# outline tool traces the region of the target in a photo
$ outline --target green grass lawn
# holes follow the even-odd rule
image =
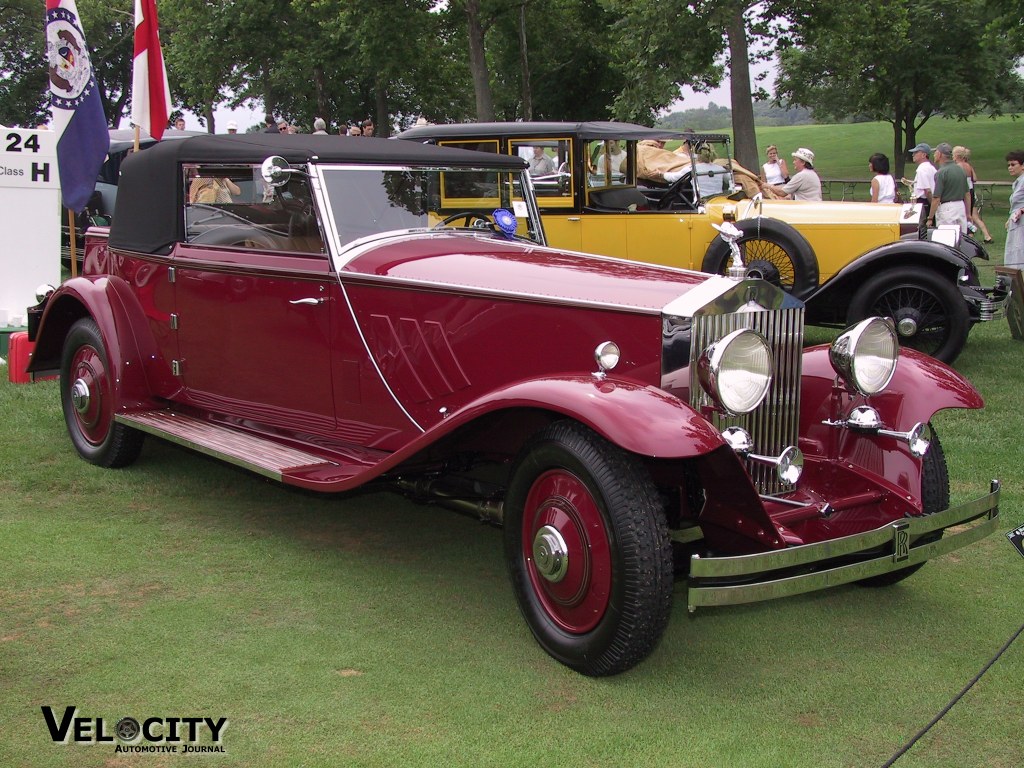
[[[101,470],[77,459],[65,434],[55,382],[14,385],[0,380],[0,766],[172,766],[179,760],[234,766],[507,766],[543,764],[594,766],[764,766],[879,766],[946,704],[1021,624],[1024,560],[1000,534],[938,560],[898,586],[877,591],[850,586],[770,603],[686,613],[683,589],[678,589],[674,616],[659,648],[640,667],[612,679],[587,679],[550,660],[537,646],[519,615],[503,568],[500,531],[465,518],[381,493],[326,498],[298,492],[153,439],[138,463],[125,470]],[[936,420],[950,463],[954,501],[979,495],[993,476],[1004,480],[1003,531],[1024,523],[1020,437],[1024,430],[1018,372],[1024,368],[1024,343],[1011,340],[1005,322],[977,327],[957,365],[982,390],[988,405],[982,412],[948,412]],[[1024,762],[1019,719],[1024,707],[1024,645],[1018,643],[897,766],[1012,768]],[[44,705],[113,723],[121,717],[228,717],[224,755],[114,755],[112,746],[53,745],[39,709]]]
[[[977,326],[956,365],[986,397],[985,410],[942,413],[935,421],[948,457],[954,503],[982,494],[994,476],[1004,481],[1001,533],[935,561],[898,586],[875,591],[851,586],[770,603],[687,613],[680,584],[673,618],[659,648],[639,667],[612,679],[587,679],[554,662],[536,645],[518,611],[503,568],[500,531],[462,517],[379,492],[328,498],[299,492],[151,438],[139,462],[126,470],[101,470],[78,459],[66,436],[54,381],[15,386],[0,380],[0,766],[173,766],[180,760],[219,766],[491,766],[564,765],[594,767],[759,768],[880,766],[956,694],[1024,621],[1024,560],[1007,542],[1004,532],[1024,524],[1023,409],[1024,342],[1011,339],[1005,321]],[[897,764],[897,768],[1015,768],[1024,763],[1020,713],[1024,710],[1024,640],[1017,642],[957,706]],[[224,755],[118,755],[112,745],[52,744],[40,710],[43,705],[114,723],[121,717],[228,717]],[[859,175],[868,155],[892,142],[879,125],[760,129],[758,143],[813,147],[827,175]],[[992,178],[1019,131],[1006,120],[926,126],[922,140],[967,143],[983,178]],[[996,240],[981,279],[991,285],[1005,238],[1000,217],[986,217]],[[815,328],[809,335],[822,342],[831,335]],[[959,136],[960,125],[980,131]]]
[[[868,122],[836,125],[807,125],[772,127],[757,126],[756,133],[760,154],[769,144],[776,144],[788,163],[790,153],[800,146],[809,147],[815,152],[815,168],[823,178],[869,178],[868,159],[875,151],[885,154],[893,161],[893,132],[890,124],[882,122]],[[972,153],[971,161],[979,178],[984,181],[1010,181],[1004,158],[1008,150],[1024,148],[1024,132],[1020,116],[1005,116],[992,119],[981,115],[965,121],[942,118],[931,118],[918,133],[917,140],[928,143],[933,147],[943,141],[968,147]],[[731,127],[723,127],[720,132],[731,134]],[[908,168],[914,167],[908,158]]]

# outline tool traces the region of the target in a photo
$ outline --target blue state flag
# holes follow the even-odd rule
[[[49,74],[52,121],[57,140],[57,158],[63,203],[68,209],[79,212],[85,208],[94,189],[98,175],[109,148],[109,132],[75,0],[46,0],[46,51]]]

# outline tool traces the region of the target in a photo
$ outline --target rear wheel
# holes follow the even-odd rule
[[[819,278],[818,264],[813,250],[807,240],[794,227],[774,219],[763,218],[735,222],[742,234],[739,240],[748,274],[767,280],[799,298],[804,297],[817,287]],[[709,246],[701,267],[702,271],[718,274],[725,274],[732,261],[731,253],[728,245],[719,234]]]
[[[539,644],[553,657],[581,673],[594,676],[617,674],[639,663],[656,646],[668,621],[672,599],[673,562],[666,520],[656,489],[640,461],[576,422],[559,422],[542,431],[525,447],[514,468],[505,503],[504,537],[507,565],[521,610]]]
[[[949,507],[949,484],[947,467],[943,450],[936,432],[932,428],[932,439],[928,450],[923,459],[921,489],[923,514],[928,515],[944,510]],[[900,570],[893,571],[859,581],[861,585],[873,587],[888,586],[899,582],[920,570],[926,564],[922,562]],[[942,531],[925,534],[918,543],[928,543],[942,539]]]
[[[98,327],[93,318],[83,318],[73,324],[65,340],[62,356],[60,387],[63,410],[69,434],[76,449],[83,458],[94,464],[109,468],[126,466],[136,460],[142,447],[145,434],[114,421],[114,399],[115,379],[111,371],[104,343]]]
[[[967,306],[960,292],[950,279],[926,268],[902,267],[880,272],[867,280],[855,294],[849,306],[848,322],[852,324],[871,316],[889,317],[893,319],[901,345],[921,351],[947,363],[953,363],[966,343],[970,327],[970,319]]]

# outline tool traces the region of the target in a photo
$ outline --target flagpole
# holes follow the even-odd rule
[[[75,216],[74,212],[68,209],[69,230],[70,258],[70,274],[72,278],[77,276],[76,229]]]

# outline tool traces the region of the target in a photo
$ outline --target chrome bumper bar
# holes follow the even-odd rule
[[[966,302],[974,307],[978,314],[978,322],[984,322],[1006,318],[1007,306],[1011,296],[1011,287],[1009,279],[1002,275],[997,275],[997,280],[994,287],[988,289],[973,287],[969,290],[964,289],[962,293]]]
[[[819,590],[906,568],[980,540],[995,530],[999,519],[999,481],[993,479],[989,494],[973,501],[929,515],[903,519],[874,530],[837,539],[780,550],[741,556],[700,558],[697,554],[691,557],[687,607],[691,613],[701,606],[717,606],[756,602]],[[929,543],[915,543],[923,535],[934,531],[944,531],[943,538]],[[967,526],[953,532],[945,530],[954,526]]]

